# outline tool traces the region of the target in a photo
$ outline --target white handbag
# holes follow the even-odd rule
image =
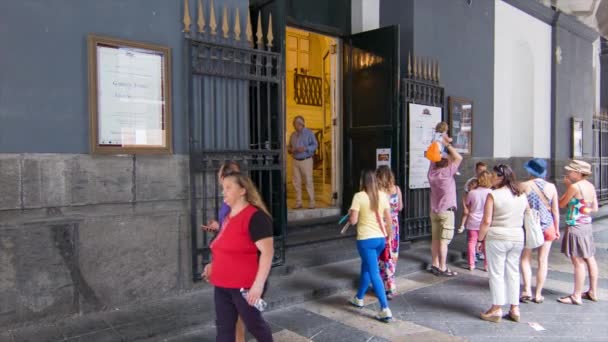
[[[525,212],[524,217],[525,241],[525,248],[533,249],[541,246],[544,242],[544,238],[540,221],[540,214],[537,210],[528,208]]]

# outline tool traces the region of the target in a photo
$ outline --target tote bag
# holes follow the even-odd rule
[[[525,247],[531,249],[536,248],[540,246],[544,243],[544,238],[540,222],[540,215],[538,211],[534,209],[526,209],[524,216],[525,242]]]

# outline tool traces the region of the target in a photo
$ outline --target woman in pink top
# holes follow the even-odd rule
[[[468,214],[465,224],[467,230],[468,242],[468,256],[469,270],[475,270],[475,260],[476,244],[478,240],[480,226],[484,211],[484,208],[487,197],[491,192],[492,181],[491,174],[487,171],[483,171],[478,175],[477,180],[478,186],[467,194],[465,204]],[[484,270],[487,270],[487,262],[484,258]],[[484,249],[483,253],[485,253],[485,247]]]

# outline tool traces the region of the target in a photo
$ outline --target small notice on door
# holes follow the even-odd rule
[[[380,166],[385,165],[389,167],[390,169],[391,163],[391,149],[389,148],[379,148],[381,149],[376,149],[376,169]]]

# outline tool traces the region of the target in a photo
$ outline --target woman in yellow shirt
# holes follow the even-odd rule
[[[387,222],[391,222],[389,198],[386,193],[379,191],[374,170],[363,171],[360,183],[361,191],[355,194],[349,212],[349,222],[357,227],[357,247],[362,261],[361,266],[360,284],[356,295],[350,300],[350,304],[360,308],[364,306],[363,299],[371,280],[375,293],[379,300],[381,309],[375,318],[388,323],[392,318],[392,314],[388,306],[385,290],[378,266],[378,256],[384,250],[387,233],[390,241],[392,237],[392,229],[384,229],[384,224],[380,225],[383,218]]]

